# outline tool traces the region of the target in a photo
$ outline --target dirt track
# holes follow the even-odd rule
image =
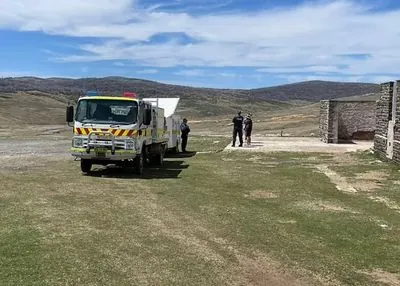
[[[373,146],[373,142],[367,141],[354,142],[353,144],[328,144],[324,143],[317,138],[307,137],[254,137],[251,146],[246,146],[245,143],[243,148],[237,148],[239,147],[232,148],[230,143],[225,149],[225,151],[239,150],[244,151],[267,152],[309,152],[332,153],[337,153],[354,152],[360,150],[370,150]],[[237,140],[236,145],[237,146],[239,142]]]
[[[51,160],[68,159],[72,159],[69,152],[70,140],[53,140],[55,139],[46,140],[24,141],[14,139],[12,140],[0,140],[0,172],[28,172],[32,168],[47,164],[44,162]]]
[[[52,139],[46,140],[41,140],[33,141],[9,140],[4,140],[0,141],[0,159],[6,157],[14,156],[18,157],[31,156],[58,156],[69,155],[68,150],[71,140],[56,140]]]

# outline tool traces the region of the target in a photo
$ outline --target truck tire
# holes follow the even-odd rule
[[[135,174],[139,175],[143,175],[144,169],[144,160],[143,155],[142,153],[137,155],[134,162],[135,168]]]
[[[164,158],[165,152],[163,149],[161,152],[157,157],[157,165],[159,166],[163,166],[164,164]]]
[[[179,152],[179,143],[177,140],[176,145],[172,150],[174,154],[178,154]]]
[[[91,169],[92,165],[92,162],[89,160],[85,159],[81,159],[81,171],[84,173],[89,173]]]
[[[161,146],[160,151],[160,153],[154,156],[153,159],[155,161],[153,161],[155,165],[159,166],[163,166],[165,153],[165,146]]]

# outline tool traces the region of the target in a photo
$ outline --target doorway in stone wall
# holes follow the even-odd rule
[[[389,159],[393,159],[393,147],[394,141],[396,116],[397,108],[397,82],[395,81],[393,85],[393,94],[391,102],[391,106],[389,106],[389,110],[391,111],[389,114],[388,132],[387,143],[387,156]]]

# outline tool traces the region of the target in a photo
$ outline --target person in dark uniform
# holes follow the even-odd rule
[[[249,114],[245,117],[244,124],[245,138],[247,145],[250,145],[251,143],[251,135],[253,124],[251,117],[253,115]]]
[[[239,136],[239,147],[242,147],[243,145],[243,116],[241,115],[241,111],[239,111],[237,116],[234,117],[232,121],[233,125],[233,142],[232,147],[235,147],[236,139],[237,136]]]
[[[185,117],[181,125],[181,135],[182,143],[181,141],[182,152],[185,153],[187,152],[186,149],[188,138],[188,134],[190,133],[190,129],[187,123],[187,119]]]

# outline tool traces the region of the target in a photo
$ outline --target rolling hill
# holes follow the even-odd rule
[[[210,117],[229,118],[240,109],[244,112],[250,111],[258,118],[266,118],[272,116],[279,118],[280,114],[312,114],[315,119],[318,115],[318,104],[314,104],[322,99],[340,98],[371,93],[376,93],[379,89],[379,85],[364,83],[347,83],[316,81],[311,81],[252,90],[199,88],[166,84],[146,80],[116,77],[75,79],[57,78],[50,78],[46,79],[30,77],[21,77],[17,78],[0,78],[0,113],[1,125],[5,126],[27,124],[64,124],[65,108],[69,100],[75,100],[81,95],[85,94],[87,90],[98,90],[105,94],[120,95],[125,91],[135,91],[139,96],[152,97],[181,97],[178,112],[183,116],[187,116],[192,120]]]
[[[31,77],[20,77],[18,78],[4,78],[0,79],[0,92],[37,91],[53,94],[62,94],[74,97],[84,94],[88,90],[98,90],[104,93],[113,94],[120,94],[126,90],[134,91],[143,96],[148,97],[158,96],[163,97],[177,96],[183,98],[192,98],[197,96],[230,98],[233,97],[243,99],[282,101],[298,100],[307,101],[318,101],[324,99],[339,98],[378,92],[380,85],[368,83],[350,83],[319,81],[310,81],[263,88],[246,90],[240,89],[226,89],[198,88],[166,84],[153,81],[139,79],[118,77],[92,78],[71,79],[61,78],[50,78],[46,79]]]

